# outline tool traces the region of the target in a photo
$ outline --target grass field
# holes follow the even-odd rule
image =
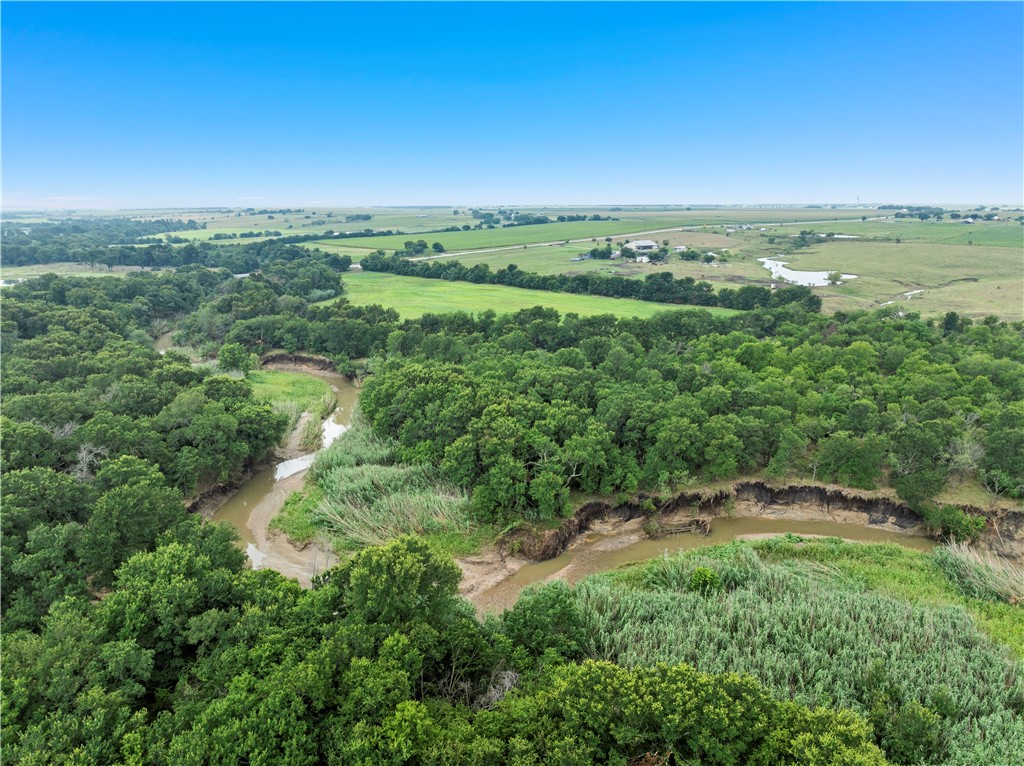
[[[531,244],[488,252],[450,255],[467,266],[485,262],[495,271],[513,263],[523,270],[543,274],[595,273],[640,278],[654,272],[669,271],[675,276],[709,281],[717,287],[738,287],[746,284],[771,285],[771,277],[756,258],[778,255],[793,243],[789,235],[805,227],[823,233],[834,232],[858,237],[824,242],[783,256],[797,270],[838,270],[859,276],[843,285],[814,288],[822,296],[826,311],[867,309],[896,304],[932,317],[950,310],[977,317],[993,314],[1008,320],[1024,319],[1024,227],[1013,221],[965,225],[952,222],[923,222],[915,220],[863,221],[858,219],[837,225],[776,226],[729,233],[719,226],[690,231],[669,231],[650,238],[726,255],[727,262],[685,262],[674,257],[664,264],[637,264],[628,259],[573,261],[574,257],[596,245],[590,241],[555,246]],[[604,237],[596,237],[596,244],[604,245]],[[615,237],[616,244],[626,237]]]
[[[52,273],[62,276],[96,277],[107,276],[123,277],[126,273],[152,270],[134,266],[115,266],[111,272],[104,266],[100,265],[90,268],[87,264],[70,262],[14,267],[0,266],[0,279],[11,281],[19,279],[26,279]]]
[[[938,315],[950,310],[978,316],[993,314],[1011,320],[1024,320],[1024,254],[1018,248],[953,244],[895,243],[844,241],[813,247],[790,254],[787,258],[792,269],[838,270],[859,276],[841,285],[818,288],[828,308],[872,308],[890,301],[925,315]]]
[[[278,370],[258,370],[248,373],[247,380],[252,384],[255,395],[273,404],[292,401],[299,407],[299,411],[315,412],[327,396],[331,396],[331,389],[328,383],[320,379],[304,373]]]
[[[449,251],[456,251],[544,242],[554,242],[582,238],[601,237],[656,228],[666,228],[683,224],[679,219],[662,221],[639,220],[629,221],[571,222],[459,232],[438,232],[424,238],[430,243],[439,242]],[[344,240],[344,246],[362,248],[392,250],[401,248],[412,237],[404,234],[384,237],[353,238]]]
[[[581,315],[613,314],[617,316],[649,317],[661,311],[683,309],[691,307],[595,296],[573,295],[555,292],[531,290],[495,285],[479,285],[463,282],[451,282],[368,272],[353,272],[344,276],[346,295],[356,305],[377,304],[398,310],[402,318],[415,318],[427,313],[443,313],[457,311],[476,312],[491,309],[501,313],[512,312],[539,305],[553,308],[564,314],[572,312]],[[736,313],[727,309],[707,309],[717,314]]]

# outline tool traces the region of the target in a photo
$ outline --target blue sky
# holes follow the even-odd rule
[[[1024,3],[461,4],[2,3],[2,181],[5,207],[147,207],[197,205],[580,204],[854,202],[1021,203],[1024,180]]]

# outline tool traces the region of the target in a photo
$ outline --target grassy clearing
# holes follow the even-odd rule
[[[321,418],[326,415],[329,409],[325,410],[325,406],[328,400],[333,407],[334,397],[329,384],[324,381],[304,373],[269,369],[250,372],[247,376],[256,396],[273,404],[289,402],[293,403],[299,408],[299,412],[310,412]]]
[[[98,265],[91,267],[87,263],[76,262],[69,262],[15,267],[3,266],[0,270],[0,279],[11,281],[19,279],[27,279],[52,273],[62,276],[89,277],[102,277],[106,276],[123,277],[129,272],[150,271],[154,270],[133,266],[115,266],[110,271],[106,266]]]
[[[447,313],[457,311],[475,312],[492,309],[501,313],[511,312],[540,305],[553,308],[564,314],[572,312],[581,315],[613,314],[617,316],[649,317],[662,311],[685,309],[690,307],[597,296],[587,296],[492,285],[483,285],[406,277],[383,273],[356,272],[344,276],[346,297],[357,305],[378,304],[398,310],[403,318],[415,318],[427,313]],[[719,314],[736,313],[728,309],[711,308],[706,310]]]

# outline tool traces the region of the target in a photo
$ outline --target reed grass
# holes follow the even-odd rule
[[[757,546],[739,542],[662,559],[584,581],[573,591],[591,641],[590,656],[629,666],[688,663],[705,672],[733,672],[752,675],[776,695],[812,706],[844,707],[868,716],[877,702],[877,679],[872,679],[868,669],[880,668],[887,694],[907,705],[950,706],[952,711],[944,721],[944,763],[1014,763],[1013,754],[1024,752],[1024,668],[1008,648],[992,640],[963,607],[912,601],[870,589],[868,580],[843,570],[839,563],[844,548],[881,547],[821,545],[823,561],[795,559],[769,561],[759,556]],[[721,589],[692,590],[692,573],[702,567],[719,573]],[[939,575],[928,555],[908,551],[935,575]],[[781,558],[780,547],[764,549],[765,555]],[[1001,607],[1018,612],[1016,624],[1020,630],[1020,607]],[[888,550],[873,554],[892,562]]]
[[[276,414],[281,415],[285,415],[287,419],[285,428],[279,444],[282,445],[286,444],[295,428],[302,413],[302,409],[297,402],[291,400],[275,401],[272,406],[272,411]]]
[[[471,537],[475,529],[470,517],[468,496],[463,491],[441,479],[433,467],[422,465],[394,464],[395,441],[377,436],[357,412],[350,428],[329,447],[318,454],[310,471],[310,479],[323,497],[310,513],[312,523],[342,541],[348,547],[379,545],[405,535],[442,536],[456,533]]]
[[[1007,560],[990,552],[978,550],[965,543],[952,543],[937,550],[934,555],[935,561],[955,586],[967,597],[1006,602],[1010,604],[1024,604],[1024,573]]]
[[[316,417],[310,417],[305,423],[302,428],[299,439],[299,448],[305,452],[312,452],[320,448],[322,440],[322,418]]]

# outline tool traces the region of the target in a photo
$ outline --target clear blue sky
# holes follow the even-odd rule
[[[1021,203],[1024,170],[1024,4],[769,4],[269,4],[2,3],[2,182],[6,207],[88,207],[218,205],[535,204],[853,202]]]

